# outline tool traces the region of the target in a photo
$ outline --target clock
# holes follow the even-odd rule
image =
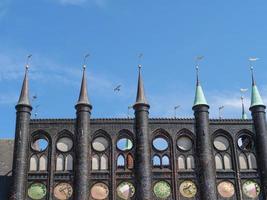
[[[93,200],[102,200],[107,199],[109,194],[109,190],[107,185],[103,183],[96,183],[96,185],[95,183],[91,189],[91,196]]]
[[[33,200],[38,200],[43,199],[46,195],[47,192],[46,185],[45,185],[41,183],[33,183],[33,185],[32,183],[28,189],[28,196]]]
[[[245,182],[244,183],[242,188],[244,193],[247,197],[252,198],[252,199],[257,198],[260,193],[260,186],[255,181],[249,180]]]
[[[179,190],[182,195],[183,196],[187,198],[191,198],[195,196],[197,192],[197,188],[194,182],[190,181],[185,181],[181,183]]]
[[[54,189],[54,197],[55,195],[56,199],[61,200],[67,200],[71,197],[73,193],[73,189],[71,185],[68,183],[59,183]]]
[[[117,194],[121,199],[126,200],[127,200],[134,196],[135,192],[135,188],[132,183],[128,182],[122,182],[117,188]]]
[[[170,183],[168,183],[164,181],[161,181],[157,182],[154,186],[154,193],[156,196],[157,197],[163,199],[164,199],[168,198],[171,194],[171,188],[169,184]]]
[[[234,186],[231,182],[227,181],[224,181],[220,183],[219,184],[217,187],[217,189],[220,195],[225,198],[229,198],[233,196],[235,192],[235,190]]]

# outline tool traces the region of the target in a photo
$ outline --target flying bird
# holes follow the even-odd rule
[[[119,92],[121,89],[121,85],[119,85],[114,88],[114,92],[118,91],[116,92]]]

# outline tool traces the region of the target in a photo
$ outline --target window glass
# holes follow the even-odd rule
[[[223,151],[227,150],[229,146],[229,142],[227,138],[222,136],[219,136],[215,138],[214,141],[214,146],[217,150],[222,151]]]
[[[182,155],[178,157],[178,168],[181,169],[185,169],[185,159],[183,155]]]
[[[125,160],[123,156],[121,155],[119,155],[117,159],[117,166],[120,167],[124,167],[125,165]]]
[[[33,155],[30,160],[30,171],[37,171],[37,167],[38,159],[36,155]]]
[[[46,139],[40,138],[41,139],[37,139],[32,143],[31,147],[32,145],[32,149],[33,149],[40,152],[46,150],[48,146],[48,141]]]
[[[72,169],[73,171],[73,158],[70,154],[66,157],[65,162],[65,170],[71,171]]]
[[[188,156],[187,159],[187,169],[194,169],[195,167],[194,160],[193,156]]]
[[[230,155],[226,154],[225,154],[223,158],[224,160],[224,168],[227,169],[232,169],[232,164]]]
[[[56,170],[58,171],[62,171],[63,169],[64,163],[64,159],[63,154],[62,156],[61,154],[57,156],[56,163]]]
[[[224,181],[220,183],[219,184],[217,187],[218,193],[224,198],[230,198],[234,195],[235,191],[234,185],[230,182],[228,181]]]
[[[215,161],[216,169],[223,169],[222,157],[218,154],[215,156]]]
[[[100,152],[105,151],[108,147],[108,142],[106,138],[102,137],[98,137],[94,139],[92,143],[92,145],[93,149]]]
[[[170,164],[169,157],[167,156],[163,156],[162,159],[162,165],[165,166],[169,166]]]
[[[240,169],[248,169],[248,167],[246,157],[242,152],[239,156],[239,163]]]
[[[167,140],[161,137],[159,137],[153,140],[153,145],[156,150],[161,151],[166,150],[168,147],[168,142],[166,141]]]
[[[99,159],[98,155],[93,155],[92,160],[92,170],[99,170]]]
[[[248,159],[249,169],[257,169],[257,163],[256,158],[254,154],[250,153],[248,156]]]
[[[73,146],[73,142],[71,138],[65,137],[61,138],[60,138],[57,143],[56,146],[58,150],[63,152],[67,152],[71,150]]]
[[[253,146],[253,141],[251,137],[247,135],[241,135],[238,139],[238,145],[241,150],[245,150],[248,151],[252,150]]]
[[[40,158],[39,163],[39,169],[40,171],[44,171],[47,170],[47,157],[44,155],[43,154]]]
[[[123,138],[119,140],[118,140],[117,144],[117,148],[120,150],[124,151],[131,150],[133,146],[133,144],[131,140],[127,138]]]
[[[103,183],[96,183],[96,185],[95,183],[91,189],[90,194],[91,192],[91,197],[95,200],[103,200],[107,198],[109,194],[109,190],[107,185]]]
[[[135,192],[135,188],[132,183],[128,182],[122,182],[117,188],[117,194],[121,199],[126,200],[127,200],[134,196]]]
[[[158,182],[154,185],[154,186],[153,190],[155,195],[157,198],[166,199],[171,195],[171,188],[169,184],[170,183],[168,183],[165,181],[160,181]]]
[[[107,170],[108,168],[108,159],[106,155],[102,155],[100,160],[101,162],[101,170]]]
[[[160,157],[158,156],[154,156],[153,159],[153,166],[160,166],[161,164]]]
[[[183,137],[178,138],[177,143],[178,148],[183,151],[187,151],[191,150],[192,146],[192,141],[189,137],[185,136],[181,136]]]

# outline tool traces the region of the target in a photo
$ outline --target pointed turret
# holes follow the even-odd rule
[[[195,96],[194,105],[192,106],[203,105],[207,105],[208,107],[208,104],[205,97],[204,93],[200,84],[199,77],[199,70],[197,65],[196,69],[197,77],[196,89]]]
[[[149,105],[147,100],[146,99],[144,88],[143,80],[142,78],[141,71],[141,67],[143,67],[139,64],[138,66],[139,70],[138,82],[137,93],[135,105],[141,104],[148,105]]]
[[[256,106],[260,105],[264,106],[261,96],[258,89],[256,85],[255,79],[254,78],[253,67],[251,67],[252,84],[251,99],[251,104],[250,108]]]
[[[244,97],[242,96],[241,95],[242,109],[242,118],[243,120],[247,119],[247,115],[245,111],[244,101]]]
[[[25,68],[25,73],[23,82],[21,91],[19,99],[17,105],[18,107],[18,105],[31,106],[30,104],[29,91],[28,74],[29,68],[28,61]],[[29,56],[28,59],[30,58]]]
[[[83,73],[81,85],[79,98],[77,104],[75,105],[87,105],[91,106],[88,96],[87,91],[87,86],[86,71],[86,65],[83,65]]]

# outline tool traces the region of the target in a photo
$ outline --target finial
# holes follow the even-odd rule
[[[138,65],[139,73],[142,67],[141,61],[143,56],[143,53],[140,53],[138,57],[138,63],[139,63]]]
[[[249,58],[250,66],[252,81],[252,85],[255,85],[254,72],[253,66],[252,63],[260,59],[255,57],[251,57]]]
[[[30,54],[27,56],[26,66],[25,67],[27,71],[29,68],[29,63],[32,56],[32,54]]]
[[[197,56],[196,59],[196,73],[197,81],[197,85],[199,85],[199,64],[200,60],[201,60],[205,57],[203,56]]]
[[[89,53],[84,56],[83,70],[87,69],[86,68],[87,60],[90,55]]]

